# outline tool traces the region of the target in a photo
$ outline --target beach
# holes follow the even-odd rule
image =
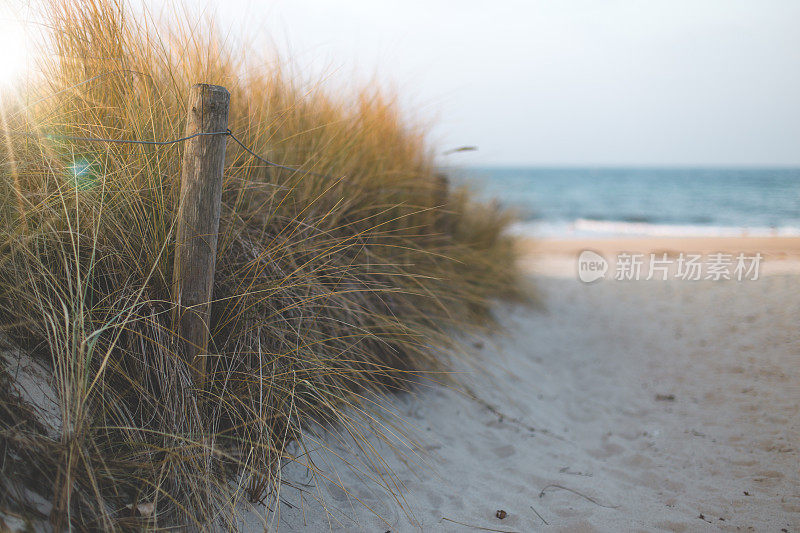
[[[800,237],[650,237],[619,237],[599,239],[533,239],[523,240],[520,245],[525,252],[525,259],[535,258],[536,254],[553,255],[577,255],[581,250],[589,248],[609,255],[624,251],[632,252],[677,255],[681,253],[698,253],[707,254],[719,252],[752,254],[759,253],[769,259],[800,259]]]
[[[438,532],[800,531],[800,99],[799,3],[708,3],[572,2],[415,3],[126,0],[0,2],[0,250],[0,533],[83,531]]]
[[[463,340],[467,363],[455,363],[459,373],[452,384],[420,386],[416,393],[390,397],[392,414],[386,417],[406,429],[409,438],[391,443],[370,438],[383,463],[348,444],[341,431],[332,430],[322,439],[327,450],[316,447],[283,467],[281,503],[270,514],[255,506],[241,517],[243,527],[250,530],[419,531],[625,531],[795,531],[800,525],[800,449],[800,337],[797,327],[800,305],[795,291],[800,280],[797,239],[540,241],[531,245],[523,259],[537,290],[539,305],[536,309],[502,304],[495,309],[506,332]],[[642,252],[759,252],[766,256],[758,280],[657,280],[580,282],[576,275],[576,254],[586,248],[610,256],[623,250]],[[312,460],[327,477],[313,476],[301,465]],[[420,445],[416,452],[402,443],[410,439]],[[359,464],[360,475],[346,464]],[[380,489],[381,481],[394,489]]]
[[[708,263],[714,255],[721,254],[731,262],[729,275],[733,275],[736,259],[740,256],[749,260],[759,255],[759,274],[792,273],[800,270],[800,237],[726,237],[706,236],[679,237],[673,236],[659,237],[626,236],[585,239],[569,238],[521,239],[519,244],[521,251],[522,262],[526,270],[532,273],[558,277],[576,277],[577,258],[582,251],[591,250],[608,260],[611,270],[607,277],[614,277],[614,270],[620,254],[639,257],[642,264],[642,277],[646,279],[651,259],[662,260],[666,257],[671,278],[675,276],[679,258],[686,259],[690,256],[700,256],[699,263]],[[701,272],[701,279],[706,276]]]

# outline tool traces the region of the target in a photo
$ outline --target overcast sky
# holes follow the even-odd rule
[[[200,5],[215,6],[224,27],[268,36],[307,70],[338,70],[338,74],[377,74],[380,80],[395,83],[406,103],[422,116],[438,116],[435,137],[443,149],[460,145],[479,145],[479,152],[449,156],[456,164],[626,165],[800,165],[800,0],[587,1],[299,0],[191,0]]]

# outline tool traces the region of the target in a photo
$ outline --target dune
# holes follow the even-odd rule
[[[270,512],[253,506],[241,518],[242,529],[364,531],[612,531],[793,530],[800,526],[800,449],[800,337],[797,332],[800,303],[796,295],[800,272],[789,258],[797,253],[797,240],[692,241],[689,249],[769,252],[769,272],[755,281],[661,281],[580,283],[571,271],[534,267],[555,257],[573,254],[575,244],[612,254],[620,242],[540,243],[526,260],[541,297],[542,308],[533,311],[503,304],[496,309],[507,334],[465,340],[476,366],[459,368],[458,385],[422,386],[417,394],[393,397],[392,411],[404,419],[412,438],[420,445],[419,456],[399,442],[371,441],[386,463],[375,464],[332,431],[323,441],[328,450],[314,449],[305,457],[333,474],[316,480],[300,463],[288,463],[281,472],[285,482],[280,504]],[[686,242],[635,242],[639,250],[686,249]],[[375,480],[390,480],[403,490],[401,500],[376,485]],[[362,459],[360,474],[346,465]]]

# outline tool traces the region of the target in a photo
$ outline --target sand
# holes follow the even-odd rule
[[[800,258],[800,238],[792,237],[652,237],[648,238],[632,237],[613,238],[585,240],[581,239],[551,239],[523,240],[521,246],[529,254],[566,254],[577,255],[581,250],[589,248],[608,255],[621,251],[636,251],[644,253],[657,253],[666,252],[674,255],[681,252],[712,253],[722,251],[731,253],[740,252],[751,254],[758,252],[767,257],[775,259]]]
[[[720,530],[795,531],[800,527],[800,299],[800,272],[790,260],[799,243],[752,242],[737,241],[730,249],[772,251],[770,272],[756,281],[601,281],[586,285],[576,280],[574,265],[561,268],[575,250],[552,250],[526,258],[543,303],[537,311],[502,304],[496,309],[507,334],[469,342],[471,355],[483,372],[468,371],[458,377],[473,398],[445,385],[428,386],[415,394],[392,398],[393,406],[423,450],[419,458],[401,444],[370,439],[386,463],[369,465],[369,456],[330,432],[321,440],[328,450],[313,450],[300,458],[331,474],[327,480],[293,463],[284,466],[281,503],[270,513],[255,507],[242,517],[243,529],[293,531],[480,531],[456,523],[502,531],[685,531]],[[373,480],[396,481],[403,489],[402,505]],[[619,243],[593,243],[591,249],[616,252]],[[694,241],[697,250],[719,249],[718,242]],[[344,462],[362,460],[358,476]],[[687,243],[670,241],[669,247],[682,251]],[[666,244],[640,241],[642,250]],[[502,520],[495,517],[499,509],[507,514]]]
[[[676,268],[678,257],[682,254],[687,257],[691,254],[700,254],[704,263],[714,254],[721,253],[729,255],[734,264],[739,253],[750,259],[758,253],[762,258],[759,271],[767,274],[800,272],[800,238],[788,237],[661,237],[650,238],[625,237],[587,240],[575,239],[561,239],[522,240],[520,246],[523,252],[523,263],[529,271],[550,276],[574,276],[576,272],[576,258],[584,250],[594,251],[610,262],[609,277],[613,277],[617,257],[619,253],[642,254],[643,269],[646,271],[652,254],[658,259],[666,255]],[[673,267],[671,274],[676,273]]]

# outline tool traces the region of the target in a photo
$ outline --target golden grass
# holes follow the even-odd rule
[[[360,444],[378,427],[381,393],[407,389],[422,372],[442,371],[456,332],[487,320],[491,299],[515,294],[517,279],[512,242],[502,234],[511,217],[496,206],[481,204],[466,190],[443,191],[424,129],[404,121],[393,98],[370,86],[352,96],[296,85],[279,65],[257,73],[245,69],[242,51],[228,48],[192,20],[167,26],[128,16],[126,6],[114,0],[52,0],[45,9],[51,51],[41,56],[42,75],[0,106],[0,126],[4,132],[0,161],[0,323],[7,336],[52,367],[63,423],[56,438],[4,384],[0,401],[0,480],[32,468],[31,486],[54,503],[49,518],[57,528],[132,529],[188,524],[195,528],[232,527],[232,493],[243,487],[251,501],[273,501],[281,483],[276,470],[286,461],[305,459],[287,452],[287,443],[314,441],[307,422],[333,423]],[[230,127],[246,144],[273,161],[302,169],[296,173],[267,167],[229,141],[214,294],[208,383],[196,383],[174,347],[179,346],[170,320],[172,255],[181,148],[69,141],[57,134],[159,141],[183,136],[187,87],[198,82],[223,85],[231,91]],[[0,482],[0,511],[35,513],[8,483]],[[374,480],[396,494],[402,487],[390,475]],[[155,513],[144,517],[130,511],[142,502],[155,504]],[[324,479],[325,472],[309,463],[309,468]],[[10,380],[0,366],[0,380]]]

